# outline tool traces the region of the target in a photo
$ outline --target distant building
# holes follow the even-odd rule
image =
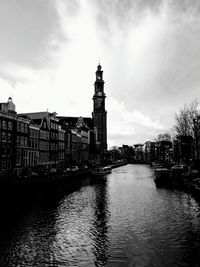
[[[173,157],[175,162],[178,163],[186,163],[186,164],[190,163],[195,156],[194,153],[194,138],[191,136],[178,135],[174,141],[173,142]]]
[[[124,159],[129,163],[133,163],[135,158],[135,151],[133,147],[131,146],[126,145],[122,145],[121,150],[121,154],[123,159]]]
[[[137,162],[143,162],[144,160],[144,156],[143,149],[144,145],[142,144],[136,144],[134,145],[135,155],[135,159],[133,159]]]
[[[147,141],[146,141],[144,145],[144,161],[147,163],[151,163],[155,161],[155,142]]]
[[[155,145],[155,159],[157,162],[164,163],[170,163],[171,161],[171,154],[172,142],[168,140],[160,140],[162,141],[157,141]]]

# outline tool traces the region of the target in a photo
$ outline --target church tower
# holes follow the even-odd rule
[[[94,84],[94,88],[95,90],[93,98],[93,109],[92,116],[94,123],[94,127],[96,127],[97,131],[97,140],[100,146],[99,148],[101,154],[107,150],[107,112],[105,109],[105,100],[106,96],[104,92],[104,86],[103,73],[100,63],[97,67],[96,76],[96,80]]]

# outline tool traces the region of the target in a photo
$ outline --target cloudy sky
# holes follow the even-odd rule
[[[73,116],[91,116],[92,108],[92,98],[94,90],[95,73],[99,60],[104,71],[105,91],[107,95],[106,106],[108,113],[108,145],[133,144],[153,139],[157,134],[165,132],[173,126],[175,112],[186,103],[190,103],[194,98],[200,99],[200,0],[194,0],[44,0],[0,0],[0,102],[6,102],[9,96],[13,97],[18,112],[55,111],[60,115]]]

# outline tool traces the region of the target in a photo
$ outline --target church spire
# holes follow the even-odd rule
[[[94,126],[96,127],[97,131],[97,139],[100,144],[100,150],[102,154],[106,149],[107,151],[107,112],[105,109],[105,100],[106,96],[104,92],[104,88],[103,71],[99,61],[96,72],[96,76],[95,85],[94,83],[95,90],[93,98],[93,111],[92,115],[94,122]]]

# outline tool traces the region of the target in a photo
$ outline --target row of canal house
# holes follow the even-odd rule
[[[93,126],[91,118],[73,117],[58,117],[56,113],[45,112],[41,112],[17,114],[15,110],[15,105],[10,97],[6,103],[0,103],[0,173],[5,175],[14,173],[18,174],[25,168],[30,166],[42,169],[48,169],[52,167],[57,168],[62,168],[69,165],[76,164],[82,164],[95,159],[97,150],[96,145],[96,132]]]
[[[135,157],[136,161],[142,161],[148,163],[156,162],[160,163],[169,164],[174,164],[185,163],[189,164],[194,158],[193,139],[191,136],[177,136],[177,138],[172,141],[168,140],[162,140],[155,142],[148,141],[141,145],[136,145],[135,148]]]
[[[143,144],[136,144],[133,146],[124,145],[116,150],[110,151],[112,158],[118,159],[125,158],[128,162],[137,163],[150,163],[154,162],[166,164],[177,164],[184,163],[188,165],[197,160],[197,155],[200,153],[195,153],[195,139],[190,136],[177,136],[172,142],[169,140],[162,140],[155,142],[148,141]]]

